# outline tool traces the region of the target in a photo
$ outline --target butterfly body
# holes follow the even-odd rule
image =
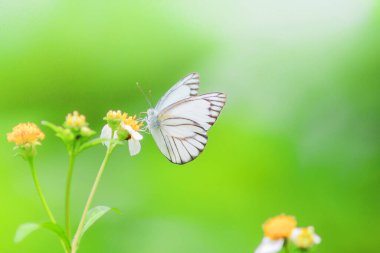
[[[226,94],[215,92],[202,95],[198,95],[199,77],[198,73],[192,73],[187,76],[175,84],[160,100],[155,107],[148,110],[146,119],[147,125],[157,145],[162,153],[172,162],[178,164],[184,164],[193,160],[198,157],[205,147],[208,139],[207,132],[217,119],[226,101]]]

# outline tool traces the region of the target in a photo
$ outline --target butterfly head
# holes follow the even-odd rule
[[[147,113],[148,117],[151,117],[156,115],[157,113],[155,109],[151,108],[149,109],[148,109]]]
[[[158,126],[158,113],[155,109],[151,108],[149,110],[148,108],[147,114],[146,121],[148,125],[149,128],[155,127],[154,128]]]

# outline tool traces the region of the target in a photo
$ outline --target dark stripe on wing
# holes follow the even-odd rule
[[[171,141],[173,142],[175,149],[175,150],[178,152],[174,154],[177,154],[176,159],[177,157],[178,156],[180,163],[181,164],[183,164],[182,161],[181,155],[179,150],[178,149],[178,148],[175,141],[174,137],[171,137]]]
[[[173,153],[172,149],[170,149],[169,150],[169,145],[170,147],[171,148],[170,144],[169,142],[168,144],[167,137],[167,136],[163,134],[161,128],[160,130],[161,134],[164,140],[168,153],[170,157],[171,158],[167,157],[171,162],[173,160],[172,155],[172,153]],[[172,151],[172,152],[170,152],[171,151]]]

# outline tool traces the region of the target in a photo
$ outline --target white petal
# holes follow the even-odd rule
[[[122,124],[122,127],[130,133],[133,139],[138,140],[142,140],[143,138],[143,136],[132,128],[132,127],[128,125]]]
[[[134,130],[131,134],[133,139],[138,140],[139,141],[143,139],[143,137],[139,132],[135,131]]]
[[[321,240],[320,235],[319,237],[316,233],[315,235],[314,233],[313,238],[315,244],[320,244],[321,242]]]
[[[264,237],[261,243],[255,251],[254,253],[275,253],[279,252],[282,248],[284,243],[284,239],[274,240],[269,239],[271,238]]]
[[[294,228],[291,234],[290,238],[292,241],[296,240],[300,233],[301,233],[302,229],[300,228]]]
[[[132,138],[129,140],[128,141],[129,149],[131,157],[132,156],[137,155],[140,151],[141,150],[141,146],[139,141]]]
[[[102,129],[101,133],[100,138],[105,139],[106,139],[110,140],[112,135],[112,130],[108,125],[107,123]],[[107,146],[108,147],[109,147],[110,141],[104,141],[103,144]]]

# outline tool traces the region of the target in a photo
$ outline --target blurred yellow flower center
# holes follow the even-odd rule
[[[74,113],[69,113],[66,117],[65,125],[69,127],[75,128],[79,128],[83,127],[87,125],[85,116],[80,114],[76,111],[72,112]]]
[[[16,145],[37,144],[39,143],[39,140],[43,140],[45,136],[45,134],[33,123],[21,123],[14,127],[12,132],[7,134],[7,140],[10,142],[14,142]]]
[[[314,234],[314,230],[311,228],[302,228],[301,232],[295,240],[295,244],[300,248],[307,249],[313,246],[314,244],[314,240],[313,236]]]
[[[294,217],[285,215],[280,215],[270,219],[265,223],[263,227],[265,236],[268,237],[273,240],[276,240],[290,237],[291,234],[293,229],[296,228],[297,223]]]

